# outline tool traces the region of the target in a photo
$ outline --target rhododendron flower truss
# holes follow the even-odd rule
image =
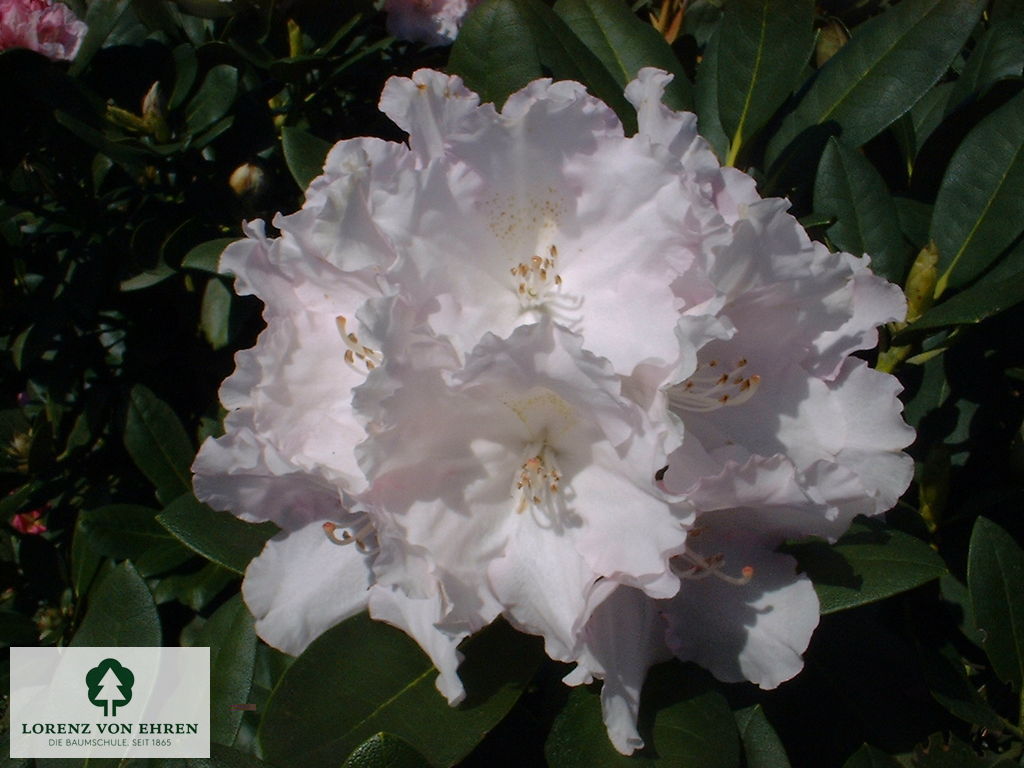
[[[892,506],[911,478],[896,381],[849,355],[875,345],[875,328],[904,314],[903,296],[858,259],[811,242],[780,200],[761,200],[749,176],[721,167],[697,132],[694,115],[672,112],[660,100],[669,75],[648,68],[625,91],[639,116],[639,132],[628,138],[615,114],[576,83],[539,80],[510,96],[500,112],[451,77],[427,70],[387,82],[380,108],[409,134],[408,145],[368,139],[342,141],[332,150],[301,211],[274,220],[282,235],[267,239],[261,222],[247,225],[248,238],[225,251],[221,267],[237,275],[237,290],[263,299],[267,328],[222,388],[227,434],[204,444],[194,465],[196,495],[247,520],[274,520],[283,530],[249,566],[242,591],[266,642],[297,654],[325,629],[364,608],[414,637],[439,669],[438,687],[453,704],[463,699],[458,643],[501,615],[524,632],[541,635],[550,657],[577,664],[567,683],[603,680],[603,712],[613,745],[627,755],[643,745],[635,723],[647,668],[673,656],[701,664],[722,680],[774,687],[797,673],[819,613],[815,592],[792,558],[775,550],[787,539],[812,534],[835,540],[857,514],[875,515]]]
[[[53,0],[0,0],[0,51],[15,48],[24,48],[35,51],[53,60],[73,60],[87,31],[87,25],[76,17],[67,5]]]

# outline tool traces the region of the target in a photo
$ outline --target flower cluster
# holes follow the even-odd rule
[[[450,45],[454,40],[466,14],[479,0],[385,0],[384,9],[387,14],[387,28],[390,33],[400,39],[435,46]]]
[[[204,443],[193,467],[198,498],[250,521],[274,520],[283,530],[248,567],[242,591],[265,641],[295,655],[333,624],[363,609],[414,637],[439,669],[438,687],[452,704],[462,700],[458,643],[501,615],[523,631],[543,636],[550,657],[575,664],[570,685],[602,678],[604,719],[616,749],[627,754],[642,746],[636,726],[640,690],[650,665],[672,657],[699,662],[724,681],[748,680],[768,689],[795,675],[819,614],[815,592],[790,557],[775,551],[786,538],[814,534],[834,540],[857,514],[876,515],[893,505],[910,480],[911,462],[901,451],[913,436],[900,417],[897,381],[849,355],[876,344],[876,326],[903,316],[903,294],[868,270],[867,261],[811,242],[780,199],[760,199],[749,176],[720,165],[697,133],[694,115],[669,111],[660,100],[670,75],[647,68],[625,91],[639,115],[639,133],[628,138],[613,112],[574,82],[534,81],[495,111],[454,77],[426,70],[387,82],[380,108],[410,136],[408,145],[361,137],[335,145],[299,212],[273,220],[281,235],[269,238],[262,221],[246,225],[248,238],[226,249],[220,267],[236,276],[236,291],[262,299],[267,327],[222,386],[226,435]]]
[[[72,60],[75,56],[87,30],[86,24],[78,19],[65,4],[51,0],[0,0],[0,50],[15,48],[26,48],[37,52],[53,60]]]

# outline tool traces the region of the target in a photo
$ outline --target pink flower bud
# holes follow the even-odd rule
[[[26,48],[37,52],[53,60],[73,60],[87,31],[87,25],[78,19],[65,4],[49,0],[0,0],[0,50],[15,48]]]

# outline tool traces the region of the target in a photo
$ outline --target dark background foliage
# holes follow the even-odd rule
[[[383,15],[368,1],[106,0],[79,8],[91,30],[71,65],[20,50],[0,52],[0,334],[5,352],[0,358],[0,641],[10,645],[208,645],[212,647],[214,752],[195,766],[590,766],[645,764],[707,768],[1012,766],[1021,764],[1024,654],[1024,446],[1022,442],[1024,359],[1024,3],[1019,0],[663,0],[482,0],[452,49],[427,49],[387,37]],[[903,380],[907,419],[918,431],[914,486],[884,521],[860,521],[837,545],[807,540],[786,545],[816,582],[824,613],[801,675],[773,692],[717,683],[696,667],[672,663],[651,671],[640,721],[651,746],[630,760],[613,752],[604,735],[596,689],[563,687],[565,668],[544,658],[538,643],[499,624],[468,641],[463,672],[471,700],[451,710],[434,689],[429,662],[405,635],[360,616],[335,627],[294,660],[258,642],[238,591],[242,572],[275,528],[248,525],[207,508],[192,497],[189,468],[198,443],[221,429],[216,388],[261,329],[259,302],[234,295],[216,260],[243,220],[297,209],[331,142],[361,134],[403,139],[375,107],[385,79],[428,65],[460,74],[487,100],[498,102],[536,76],[578,79],[617,111],[629,131],[637,121],[621,90],[640,67],[654,65],[676,73],[666,103],[693,111],[721,160],[753,173],[763,194],[786,196],[813,236],[836,248],[872,254],[876,270],[907,288],[911,322],[886,329],[874,363]],[[46,532],[24,533],[14,516],[44,524]]]

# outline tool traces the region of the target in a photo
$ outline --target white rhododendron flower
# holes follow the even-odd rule
[[[780,200],[760,199],[749,176],[721,166],[696,132],[696,117],[664,108],[660,98],[670,75],[647,68],[625,91],[639,114],[639,133],[628,138],[614,113],[575,82],[534,81],[495,111],[455,78],[427,70],[387,82],[380,106],[410,136],[408,145],[363,138],[336,144],[299,213],[274,219],[281,235],[269,239],[258,221],[223,255],[221,268],[236,275],[236,290],[261,298],[267,327],[222,387],[226,434],[203,445],[193,467],[198,498],[250,521],[273,520],[282,530],[248,567],[242,590],[261,638],[296,655],[322,632],[361,609],[408,632],[435,662],[439,690],[454,704],[466,695],[458,676],[459,642],[500,616],[524,632],[540,635],[551,658],[576,664],[568,684],[601,679],[604,716],[613,745],[626,755],[643,746],[636,725],[640,693],[649,666],[672,657],[698,662],[723,681],[749,681],[768,689],[796,675],[819,613],[810,581],[778,547],[787,539],[812,534],[835,540],[857,514],[876,515],[891,507],[910,481],[911,461],[902,451],[914,434],[901,420],[898,382],[849,354],[875,346],[877,326],[904,315],[902,292],[869,272],[867,261],[812,243]]]
[[[433,46],[450,45],[455,39],[465,15],[480,0],[385,0],[384,9],[387,14],[387,26],[389,33],[400,39],[415,42],[420,42]]]

